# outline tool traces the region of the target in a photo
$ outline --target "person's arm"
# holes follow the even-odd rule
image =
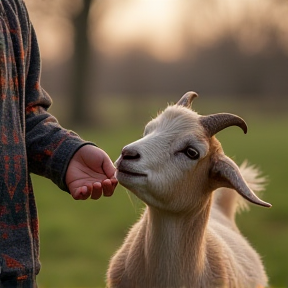
[[[112,195],[118,180],[113,177],[115,169],[108,155],[102,150],[83,140],[75,133],[61,127],[55,117],[48,113],[47,110],[51,104],[51,99],[47,93],[43,90],[40,84],[40,56],[36,36],[33,28],[31,24],[30,54],[29,52],[29,68],[27,72],[25,94],[26,92],[26,143],[29,172],[44,176],[50,179],[55,183],[63,190],[69,191],[75,199],[85,199],[90,196],[95,199],[100,198],[103,189],[104,195],[108,196]]]

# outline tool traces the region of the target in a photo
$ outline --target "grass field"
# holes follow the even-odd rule
[[[50,181],[33,175],[34,188],[38,206],[40,220],[41,254],[42,268],[38,281],[41,288],[105,287],[105,273],[109,259],[122,242],[130,226],[136,221],[143,206],[138,200],[129,197],[127,192],[122,187],[118,186],[114,196],[110,198],[102,198],[97,201],[75,201],[66,193],[61,191]],[[288,116],[274,114],[272,115],[252,114],[248,111],[241,110],[243,115],[249,126],[248,134],[244,135],[238,128],[229,128],[217,135],[220,140],[226,153],[238,163],[246,159],[258,165],[269,178],[269,184],[262,198],[274,205],[269,209],[252,206],[250,211],[238,216],[238,222],[243,233],[262,256],[270,279],[270,284],[274,287],[283,288],[288,286],[288,193],[287,189],[288,169]],[[106,130],[77,131],[83,138],[94,141],[101,147],[106,150],[113,160],[117,158],[124,145],[140,137],[144,125],[157,110],[165,105],[154,107],[143,112],[144,118],[139,121],[124,120],[120,112],[113,111],[120,121],[108,124]],[[215,106],[210,106],[206,112],[203,106],[200,114],[212,113],[224,111],[237,113],[237,106],[230,107],[231,109],[219,109]]]

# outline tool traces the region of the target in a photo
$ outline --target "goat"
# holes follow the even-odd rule
[[[111,259],[107,273],[107,287],[112,288],[242,288],[266,287],[268,280],[260,257],[240,233],[235,222],[235,214],[237,206],[243,198],[258,205],[270,207],[269,203],[262,201],[249,187],[241,173],[248,175],[252,188],[259,189],[262,179],[258,177],[257,170],[250,167],[243,167],[239,169],[235,162],[225,155],[220,143],[214,135],[228,126],[239,126],[246,134],[247,126],[243,119],[233,114],[223,113],[202,116],[191,110],[192,101],[198,95],[194,92],[188,92],[174,105],[170,105],[154,119],[147,124],[142,138],[124,147],[120,156],[116,162],[116,177],[120,183],[147,204],[141,219],[131,229],[122,246]]]

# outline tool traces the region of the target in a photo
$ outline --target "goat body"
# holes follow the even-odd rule
[[[257,171],[250,167],[238,168],[234,162],[224,154],[221,145],[213,135],[228,126],[237,125],[245,131],[245,122],[237,116],[231,114],[215,116],[209,119],[188,109],[195,95],[191,92],[184,95],[176,105],[170,106],[146,126],[143,138],[124,147],[116,163],[118,181],[148,205],[138,222],[132,227],[122,246],[111,259],[107,275],[107,287],[113,288],[258,288],[267,286],[267,278],[260,257],[240,233],[235,223],[235,213],[238,205],[242,200],[241,196],[256,204],[269,207],[271,205],[259,199],[251,189],[258,190],[262,179],[257,177]],[[228,116],[236,119],[227,121]],[[217,123],[221,117],[221,124]]]

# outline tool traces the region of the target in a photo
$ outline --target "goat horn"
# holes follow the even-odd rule
[[[243,178],[239,169],[237,165],[228,157],[224,156],[226,158],[218,159],[213,166],[211,173],[212,177],[222,182],[224,181],[226,187],[234,189],[243,197],[254,204],[266,207],[271,207],[272,205],[260,199],[248,186]]]
[[[200,121],[200,122],[207,132],[208,136],[212,137],[214,135],[224,129],[231,126],[237,126],[241,128],[246,135],[247,131],[247,125],[245,121],[240,117],[236,115],[227,113],[217,113],[219,114],[214,114],[205,116],[201,116]]]
[[[177,103],[176,105],[180,105],[185,107],[190,108],[194,99],[198,97],[198,94],[192,91],[188,91],[190,92],[185,93]]]

